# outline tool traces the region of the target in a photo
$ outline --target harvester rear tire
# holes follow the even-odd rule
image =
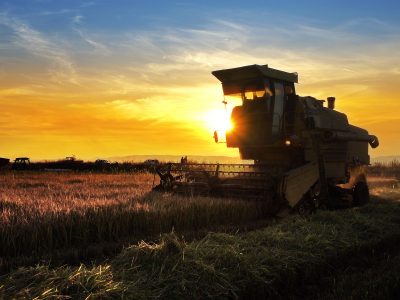
[[[364,181],[360,181],[355,184],[353,189],[352,206],[355,207],[361,206],[364,205],[369,202],[369,189],[367,183]]]
[[[299,215],[306,216],[310,215],[316,211],[317,207],[317,200],[318,194],[315,194],[311,188],[310,191],[304,195],[302,199],[298,204],[296,208]]]

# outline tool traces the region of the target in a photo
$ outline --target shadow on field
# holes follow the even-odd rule
[[[24,295],[30,298],[46,295],[79,298],[91,297],[109,298],[146,299],[152,298],[173,299],[237,298],[244,299],[351,299],[395,299],[399,292],[400,281],[397,269],[400,265],[400,228],[399,223],[400,203],[373,196],[370,204],[361,207],[337,211],[319,211],[307,217],[293,215],[265,228],[244,233],[210,233],[190,241],[179,232],[162,234],[156,243],[142,242],[125,248],[120,254],[104,262],[73,267],[69,266],[54,267],[45,265],[19,269],[0,277],[0,297],[9,298],[16,295]],[[173,203],[167,201],[162,204],[174,207]],[[377,279],[378,272],[386,272]]]
[[[194,298],[289,299],[339,299],[376,299],[380,298],[393,299],[398,295],[400,286],[400,276],[395,272],[400,264],[400,230],[399,225],[400,203],[373,196],[369,205],[362,207],[337,211],[320,211],[309,217],[291,216],[279,223],[261,230],[240,234],[209,234],[200,240],[188,243],[175,235],[163,235],[158,243],[154,244],[143,243],[124,250],[111,264],[116,276],[124,285],[132,297],[151,297],[158,295],[162,298],[184,298],[190,294]],[[386,280],[376,280],[376,276],[382,269],[389,273],[381,275]],[[125,273],[130,267],[135,271]]]

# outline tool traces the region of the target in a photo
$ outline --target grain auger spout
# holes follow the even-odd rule
[[[363,131],[360,132],[356,130],[352,130],[352,128],[350,128],[350,132],[343,132],[325,131],[324,136],[327,141],[331,141],[346,142],[351,141],[368,142],[371,147],[371,148],[375,148],[379,146],[379,142],[378,138],[374,135],[370,135]],[[350,126],[352,127],[355,128],[355,126]]]
[[[273,203],[274,207],[287,208],[300,211],[310,211],[321,205],[330,207],[362,205],[368,201],[369,195],[368,187],[364,176],[357,176],[357,180],[350,180],[356,172],[360,173],[360,166],[369,165],[368,145],[375,149],[379,144],[378,137],[369,134],[365,129],[349,124],[346,114],[335,111],[335,97],[327,97],[327,106],[323,105],[325,101],[310,96],[302,97],[296,94],[295,85],[298,81],[298,74],[286,72],[271,68],[267,65],[250,65],[237,68],[220,70],[211,73],[221,82],[224,95],[224,103],[241,103],[232,109],[230,116],[232,129],[225,132],[226,144],[228,148],[238,148],[242,159],[253,160],[254,164],[189,164],[185,163],[161,165],[159,170],[160,184],[156,190],[182,191],[218,196],[250,197]],[[213,137],[216,141],[220,140],[216,132]]]

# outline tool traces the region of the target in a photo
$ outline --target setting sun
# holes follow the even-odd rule
[[[216,109],[217,110],[212,110],[206,113],[205,114],[204,119],[206,123],[208,129],[213,131],[215,130],[219,132],[221,132],[225,134],[225,132],[230,130],[234,127],[230,120],[230,112],[226,111],[222,108],[220,110]]]

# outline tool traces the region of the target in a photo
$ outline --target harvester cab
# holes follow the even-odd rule
[[[237,68],[215,71],[211,73],[221,82],[224,95],[224,103],[238,103],[232,110],[230,117],[232,128],[226,132],[226,147],[238,148],[242,159],[253,160],[255,164],[170,164],[158,172],[161,179],[157,189],[170,190],[200,191],[207,194],[226,196],[254,197],[270,203],[271,214],[284,207],[301,211],[310,211],[321,205],[332,208],[342,206],[361,205],[368,201],[369,193],[365,177],[362,173],[362,166],[369,164],[368,145],[375,149],[379,144],[378,139],[363,129],[350,124],[346,115],[335,110],[335,97],[327,97],[328,105],[324,106],[324,101],[309,96],[303,97],[296,94],[295,85],[298,81],[298,73],[290,73],[271,68],[266,65],[250,65]],[[217,142],[219,138],[215,131],[214,138]]]
[[[287,147],[295,138],[295,113],[297,98],[294,83],[298,83],[298,75],[294,73],[289,73],[258,65],[251,65],[238,68],[215,71],[211,73],[221,81],[226,103],[241,100],[241,105],[235,106],[232,111],[231,116],[232,129],[226,132],[226,139],[227,147],[239,148],[241,158],[264,162],[269,159],[275,162],[277,158],[287,160],[289,152],[293,152],[294,148]],[[290,155],[290,158],[296,158],[296,155]]]

